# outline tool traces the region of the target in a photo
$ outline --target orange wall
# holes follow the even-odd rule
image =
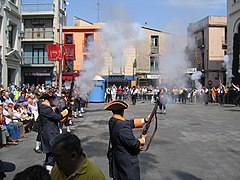
[[[73,42],[75,45],[75,50],[76,58],[74,61],[74,70],[81,70],[81,66],[83,61],[83,55],[86,54],[87,56],[87,53],[85,52],[83,52],[83,47],[85,38],[85,34],[93,34],[93,37],[95,41],[98,37],[98,34],[97,29],[98,31],[99,27],[100,26],[94,25],[90,26],[64,26],[63,29],[63,44],[65,41],[65,35],[68,34],[73,34]],[[59,69],[58,67],[57,70]],[[59,35],[58,36],[59,38]]]

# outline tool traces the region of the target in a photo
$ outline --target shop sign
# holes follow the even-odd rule
[[[25,72],[24,75],[27,76],[35,76],[39,77],[44,76],[52,76],[52,73],[50,72]]]

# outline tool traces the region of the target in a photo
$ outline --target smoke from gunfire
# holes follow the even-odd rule
[[[88,60],[83,61],[83,72],[81,72],[79,77],[77,78],[75,83],[76,87],[77,94],[85,96],[90,92],[93,87],[94,83],[93,78],[100,73],[106,61],[110,64],[112,64],[112,67],[108,67],[111,69],[124,67],[126,61],[125,60],[126,55],[124,55],[124,50],[126,50],[126,47],[135,47],[136,43],[144,39],[144,33],[141,28],[140,24],[132,22],[128,16],[124,9],[118,6],[112,6],[109,16],[109,20],[104,24],[102,26],[99,32],[98,39],[90,43],[89,48],[89,53]],[[113,62],[108,62],[110,58]]]

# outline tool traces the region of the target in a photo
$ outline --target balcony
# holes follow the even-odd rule
[[[227,39],[224,37],[222,37],[222,49],[227,49]]]
[[[159,68],[157,67],[152,66],[151,68],[150,66],[150,74],[159,74]]]
[[[159,46],[152,46],[150,47],[151,49],[151,54],[159,54]]]
[[[52,3],[25,3],[27,4],[22,4],[22,14],[24,15],[33,14],[37,15],[35,14],[54,14],[55,10],[53,9],[55,9],[55,5]]]
[[[48,57],[42,56],[35,57],[31,56],[23,56],[22,59],[22,65],[26,65],[39,66],[52,65],[53,63],[52,61],[48,61]]]
[[[29,40],[40,40],[44,41],[49,40],[53,40],[54,38],[54,34],[53,30],[48,30],[50,31],[25,31],[24,34],[24,41]]]
[[[125,67],[113,66],[111,67],[109,67],[109,75],[124,75],[125,73]]]
[[[205,46],[204,39],[200,39],[198,40],[197,41],[197,47],[201,49],[205,48]]]

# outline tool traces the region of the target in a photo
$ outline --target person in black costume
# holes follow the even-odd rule
[[[54,111],[52,107],[54,107],[54,103],[53,102],[56,97],[52,92],[44,92],[40,97],[40,99],[44,99],[43,100],[39,107],[39,118],[40,124],[42,128],[41,135],[41,146],[42,150],[46,155],[44,166],[46,166],[47,169],[51,171],[52,168],[55,162],[54,161],[53,156],[51,150],[50,140],[59,134],[58,122],[65,118],[64,117],[68,115],[68,110],[66,109],[64,110],[59,114],[55,112]]]
[[[123,101],[112,101],[105,106],[103,110],[109,110],[113,112],[113,116],[110,118],[109,123],[110,141],[112,145],[113,151],[113,159],[114,159],[112,168],[113,178],[115,180],[140,180],[140,173],[138,155],[145,142],[147,135],[143,135],[139,138],[135,137],[132,130],[134,128],[139,128],[143,127],[143,124],[149,120],[146,118],[142,118],[130,120],[127,120],[123,117],[124,113],[124,109],[128,109],[128,104]]]

